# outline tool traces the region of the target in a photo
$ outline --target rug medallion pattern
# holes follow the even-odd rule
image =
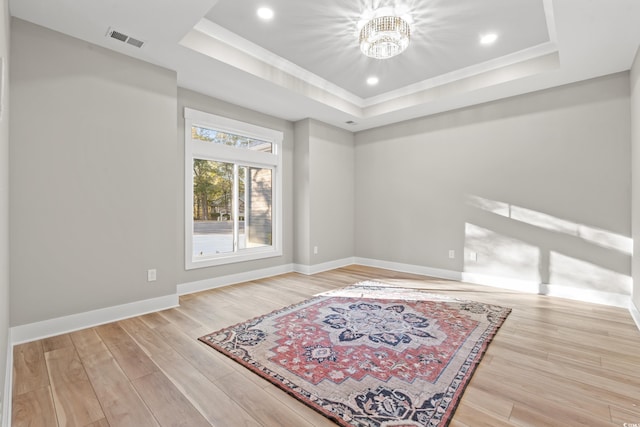
[[[398,289],[374,282],[366,282],[347,288],[345,293],[333,292],[205,336],[201,340],[262,376],[341,425],[364,427],[403,426],[447,426],[467,382],[491,339],[510,311],[502,307],[440,297],[413,290]]]

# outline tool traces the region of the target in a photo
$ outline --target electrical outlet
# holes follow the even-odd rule
[[[478,256],[477,252],[471,251],[469,253],[469,260],[472,261],[477,261]]]
[[[451,251],[450,249],[448,255],[450,259],[454,259],[455,257],[455,250],[452,249]]]
[[[156,269],[149,269],[147,272],[147,281],[150,282],[156,281],[157,277],[157,274]]]
[[[318,253],[318,246],[314,246],[313,251],[313,252],[316,256]]]

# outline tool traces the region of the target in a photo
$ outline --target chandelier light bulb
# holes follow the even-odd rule
[[[410,39],[410,25],[406,20],[399,16],[393,14],[394,11],[386,9],[374,11],[371,18],[363,24],[360,30],[359,37],[360,49],[368,57],[379,59],[385,59],[393,57],[401,53],[408,47]]]

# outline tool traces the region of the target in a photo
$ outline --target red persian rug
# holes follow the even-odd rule
[[[266,379],[342,426],[374,427],[395,426],[447,426],[465,388],[491,340],[510,312],[508,308],[428,294],[412,288],[400,288],[376,282],[363,282],[341,290],[329,292],[303,302],[204,336],[199,339]]]

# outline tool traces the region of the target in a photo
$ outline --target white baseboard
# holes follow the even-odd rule
[[[630,299],[628,295],[565,286],[556,284],[541,284],[535,281],[518,279],[501,276],[488,275],[478,273],[462,272],[379,260],[355,257],[355,263],[362,265],[440,278],[517,291],[565,298],[575,300],[625,308],[629,306]]]
[[[12,415],[12,393],[13,353],[13,349],[11,333],[11,329],[8,330],[7,349],[6,366],[5,383],[2,404],[2,411],[0,419],[0,425],[3,427],[10,427]]]
[[[294,272],[293,264],[285,264],[285,265],[257,270],[248,271],[240,273],[190,282],[177,285],[177,295],[183,295],[198,292],[248,281],[261,279],[287,273]]]
[[[527,293],[540,294],[540,284],[534,281],[518,279],[501,276],[497,276],[477,273],[463,272],[461,280],[463,282],[494,287],[502,289],[512,290]]]
[[[621,307],[630,307],[631,313],[640,330],[640,313],[627,295],[574,288],[553,284],[547,285],[505,277],[455,271],[359,257],[353,257],[310,266],[290,264],[186,283],[177,285],[176,294],[120,305],[13,327],[9,329],[10,345],[18,344],[70,332],[128,318],[179,306],[178,296],[238,283],[270,277],[295,271],[307,275],[355,264],[451,280],[460,281],[525,292],[541,294]],[[4,407],[7,399],[3,400]]]
[[[629,310],[633,319],[635,322],[639,330],[640,330],[640,309],[634,304],[632,300],[631,300],[629,304]]]
[[[414,265],[366,258],[356,257],[354,260],[356,264],[366,266],[386,269],[395,271],[434,277],[444,279],[461,281],[462,273],[455,271]]]
[[[58,335],[128,318],[176,307],[179,303],[177,294],[164,296],[90,311],[61,317],[9,328],[13,345]]]
[[[543,295],[558,297],[579,301],[600,304],[623,308],[629,308],[630,297],[627,295],[601,291],[590,289],[578,288],[555,284],[540,284],[541,289],[539,293]]]
[[[559,284],[542,284],[535,281],[517,279],[499,276],[462,272],[462,281],[464,282],[495,287],[523,292],[569,299],[624,308],[628,307],[629,301],[629,296],[627,295],[590,289],[572,287]]]
[[[355,258],[352,257],[313,265],[294,264],[293,268],[295,272],[307,275],[311,275],[320,273],[326,271],[343,267],[355,264]]]
[[[287,264],[280,266],[250,271],[185,283],[177,285],[177,295],[184,295],[231,285],[275,276],[292,272],[310,275],[354,264],[354,258],[347,258],[309,266],[300,264]]]

